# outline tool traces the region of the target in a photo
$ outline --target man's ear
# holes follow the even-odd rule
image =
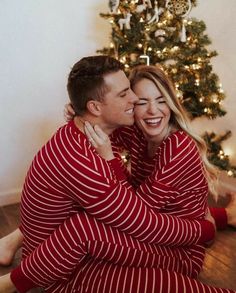
[[[101,110],[100,103],[99,101],[91,100],[87,102],[87,110],[92,114],[96,116],[99,116],[101,114]]]

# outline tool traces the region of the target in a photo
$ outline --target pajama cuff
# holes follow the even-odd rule
[[[203,244],[213,240],[215,236],[215,228],[213,224],[209,221],[207,220],[203,220],[200,222],[201,226],[201,232],[202,230],[201,236],[198,243]]]
[[[34,283],[24,275],[22,271],[21,266],[18,266],[18,267],[12,270],[10,276],[11,279],[17,290],[17,292],[21,293],[25,293],[26,292],[32,288],[34,288],[38,286]]]
[[[210,207],[210,212],[215,221],[217,229],[220,230],[226,229],[227,225],[227,214],[225,208],[218,208]]]
[[[121,181],[122,180],[127,180],[127,176],[125,171],[126,169],[121,158],[117,158],[117,157],[113,159],[108,161],[108,163],[113,170],[114,172],[114,174],[117,179],[117,180]]]

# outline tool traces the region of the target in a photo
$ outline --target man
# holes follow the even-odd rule
[[[114,292],[114,285],[119,292],[137,292],[137,285],[141,293],[144,288],[154,288],[155,292],[164,292],[168,286],[173,286],[173,290],[180,292],[185,287],[191,291],[205,286],[184,276],[160,269],[143,269],[135,267],[157,266],[165,268],[165,264],[162,260],[169,256],[161,254],[162,248],[147,243],[186,245],[194,243],[202,243],[213,238],[214,230],[212,224],[207,221],[192,221],[175,218],[164,214],[154,215],[135,194],[132,188],[123,179],[122,171],[115,179],[112,170],[121,168],[121,159],[111,157],[109,161],[103,160],[96,152],[84,134],[84,120],[88,121],[93,125],[98,124],[109,135],[120,126],[132,125],[134,121],[133,112],[134,104],[137,100],[123,71],[123,65],[115,59],[105,56],[95,56],[82,59],[73,66],[68,79],[68,92],[76,114],[74,121],[60,128],[44,147],[39,152],[34,159],[27,175],[23,190],[21,211],[22,217],[21,230],[24,236],[23,261],[11,274],[12,285],[7,276],[0,280],[0,292],[4,285],[9,287],[4,292],[12,292],[16,286],[19,292],[25,292],[32,287],[39,286],[46,288],[46,292],[100,292],[97,286],[106,292]],[[178,270],[177,263],[171,270]],[[168,283],[162,288],[163,281]]]

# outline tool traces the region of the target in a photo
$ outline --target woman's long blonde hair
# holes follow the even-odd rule
[[[129,77],[132,89],[136,83],[143,79],[147,79],[153,82],[157,87],[166,99],[167,104],[171,110],[170,122],[173,126],[186,132],[189,136],[193,138],[197,145],[202,158],[203,164],[205,171],[206,177],[208,181],[209,189],[215,199],[217,198],[216,187],[217,183],[218,173],[216,167],[211,164],[207,158],[207,147],[205,142],[199,135],[194,132],[190,126],[190,121],[187,114],[186,110],[183,108],[178,99],[173,84],[161,67],[155,66],[140,65],[134,68],[131,72]]]

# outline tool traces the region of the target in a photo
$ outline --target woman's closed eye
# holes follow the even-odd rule
[[[166,103],[166,101],[164,97],[160,97],[156,99],[158,103]]]
[[[164,97],[163,96],[159,96],[161,97],[158,97],[154,100],[143,99],[139,99],[139,101],[135,104],[139,106],[143,105],[147,105],[149,103],[161,103],[159,104],[164,103],[166,103],[166,101]]]
[[[145,105],[149,102],[147,100],[141,99],[134,105]]]

